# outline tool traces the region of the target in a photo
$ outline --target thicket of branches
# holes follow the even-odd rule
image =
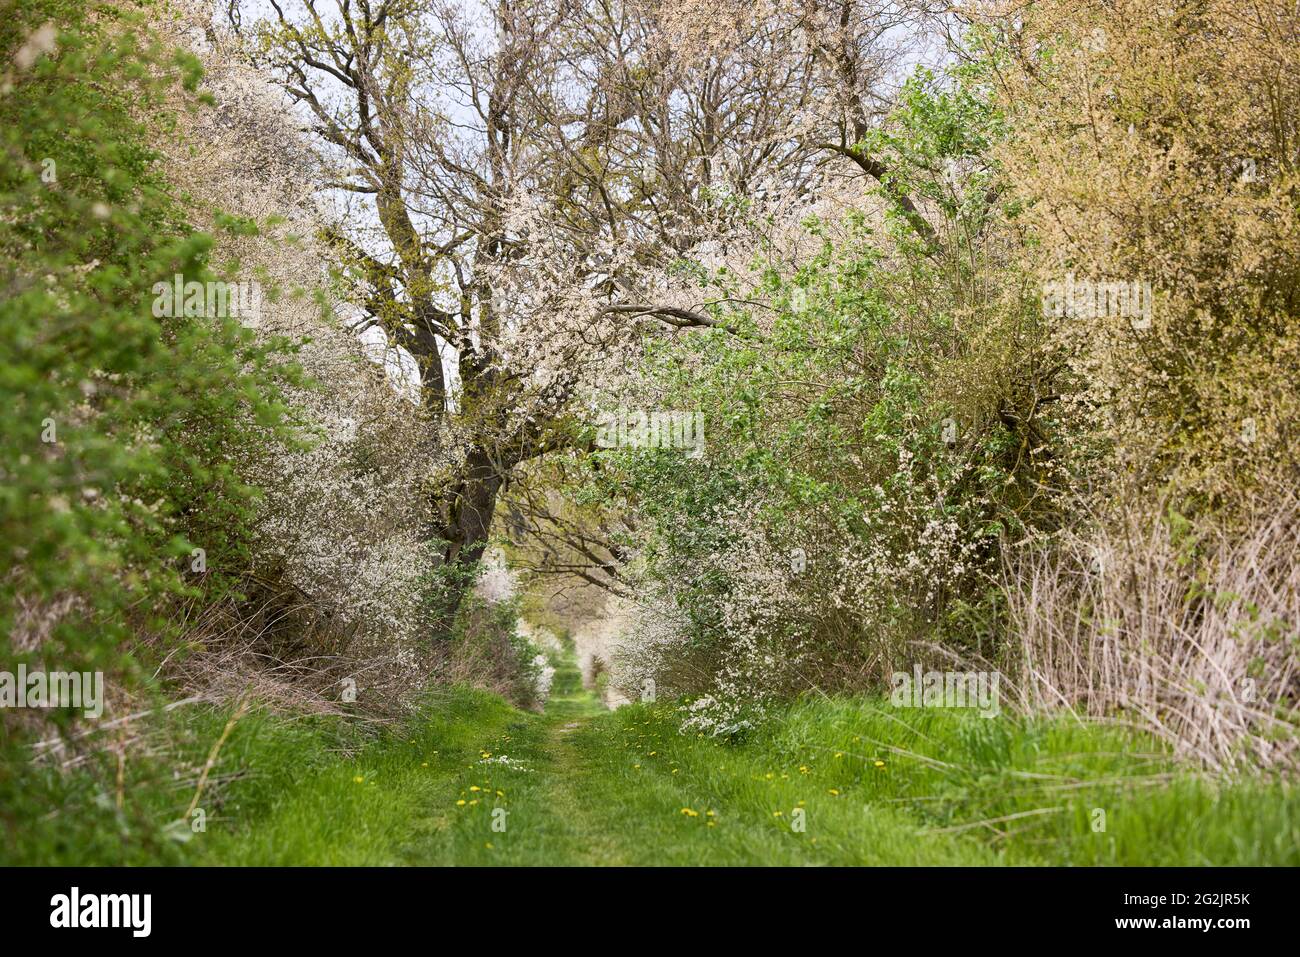
[[[760,719],[767,701],[811,690],[871,691],[914,662],[975,661],[1005,672],[1023,706],[1131,717],[1210,764],[1290,762],[1297,689],[1295,564],[1277,552],[1295,537],[1297,334],[1297,15],[1279,0],[1251,3],[948,5],[916,0],[623,0],[273,0],[268,5],[144,4],[164,25],[147,30],[128,4],[38,0],[3,24],[4,446],[2,589],[8,654],[70,667],[98,662],[232,693],[252,683],[332,709],[346,677],[388,709],[431,681],[480,680],[527,699],[530,651],[471,591],[494,536],[523,568],[598,584],[642,609],[615,677],[687,698],[687,725],[725,734]],[[269,297],[261,320],[151,315],[149,289],[175,274],[257,280]],[[601,419],[624,409],[700,414],[700,448],[600,448]],[[1068,280],[1152,290],[1145,310],[1044,307],[1044,291]]]

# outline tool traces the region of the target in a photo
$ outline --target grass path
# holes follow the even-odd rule
[[[584,744],[592,721],[606,712],[594,694],[583,688],[577,666],[568,658],[559,663],[544,716],[523,715],[484,738],[475,761],[470,761],[458,778],[451,804],[429,836],[406,850],[410,863],[474,865],[507,864],[591,865],[628,863],[626,849],[617,829],[610,829],[601,810],[600,785]]]
[[[557,671],[553,695],[544,716],[522,715],[482,741],[477,760],[466,763],[435,829],[407,851],[406,861],[429,864],[678,865],[830,864],[967,865],[1010,863],[1255,863],[1296,859],[1296,798],[1289,789],[1219,789],[1191,777],[1173,779],[1113,734],[1057,724],[1020,726],[947,712],[908,713],[906,721],[865,701],[811,702],[796,707],[770,732],[737,746],[679,733],[673,708],[633,705],[609,714],[581,684],[575,665],[565,660]],[[1096,810],[1108,814],[1103,830],[1096,830]]]
[[[442,695],[402,735],[382,734],[340,752],[329,735],[245,727],[231,741],[232,760],[275,772],[248,775],[231,788],[209,834],[192,843],[199,862],[238,864],[614,865],[1300,864],[1300,795],[1283,782],[1217,782],[1190,774],[1114,730],[1068,723],[994,720],[942,709],[895,709],[875,699],[809,700],[793,705],[744,741],[728,743],[681,733],[674,707],[633,704],[608,713],[582,683],[570,656],[559,664],[545,714],[522,713],[489,694],[462,688]]]

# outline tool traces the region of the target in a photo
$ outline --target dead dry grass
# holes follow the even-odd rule
[[[1108,520],[1098,520],[1089,534],[1067,534],[1047,544],[1022,548],[1008,560],[1005,579],[1021,706],[1034,710],[1068,710],[1083,716],[1131,721],[1170,743],[1176,752],[1211,767],[1228,769],[1253,765],[1294,769],[1300,762],[1300,738],[1296,734],[1300,689],[1300,565],[1294,559],[1300,535],[1300,497],[1290,490],[1255,501],[1248,522],[1236,530],[1194,534],[1186,522],[1160,508],[1144,511],[1131,506]]]

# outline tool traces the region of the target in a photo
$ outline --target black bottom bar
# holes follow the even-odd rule
[[[1094,939],[1228,943],[1262,930],[1277,935],[1294,920],[1293,871],[1281,869],[1113,869],[683,870],[555,870],[542,874],[524,869],[150,869],[8,869],[0,871],[6,944],[30,938],[123,941],[128,947],[150,941],[170,944],[287,942],[333,947],[379,945],[398,934],[437,949],[463,939],[498,942],[513,937],[535,946],[560,933],[575,941],[645,940],[666,933],[660,943],[693,948],[714,939],[726,942],[739,929],[807,934],[809,942],[838,931],[865,944],[890,940],[1055,943]],[[92,922],[117,923],[117,927],[70,926]]]

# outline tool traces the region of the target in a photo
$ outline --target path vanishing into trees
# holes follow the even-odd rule
[[[730,742],[683,730],[678,705],[635,703],[609,712],[582,683],[571,645],[559,652],[551,697],[543,714],[518,710],[494,694],[465,687],[442,688],[404,728],[371,735],[360,744],[318,753],[309,771],[260,786],[266,795],[257,807],[231,796],[203,837],[190,842],[198,863],[404,865],[659,865],[1300,864],[1300,824],[1294,791],[1277,783],[1243,781],[1226,787],[1174,764],[1116,729],[1067,721],[990,720],[950,709],[893,709],[883,698],[819,696],[785,706],[748,735]],[[1106,811],[1099,831],[1096,809]]]
[[[515,714],[483,735],[479,751],[464,762],[421,836],[404,849],[404,861],[413,864],[496,865],[634,865],[867,863],[887,859],[894,863],[992,863],[996,856],[956,837],[918,837],[916,823],[886,807],[861,807],[846,815],[848,796],[813,784],[797,765],[784,769],[756,765],[752,757],[677,731],[664,712],[644,707],[610,713],[582,683],[576,663],[567,658],[557,670],[552,695],[543,715]],[[819,825],[818,814],[833,807],[839,824],[833,829]],[[791,782],[803,797],[789,798]]]

